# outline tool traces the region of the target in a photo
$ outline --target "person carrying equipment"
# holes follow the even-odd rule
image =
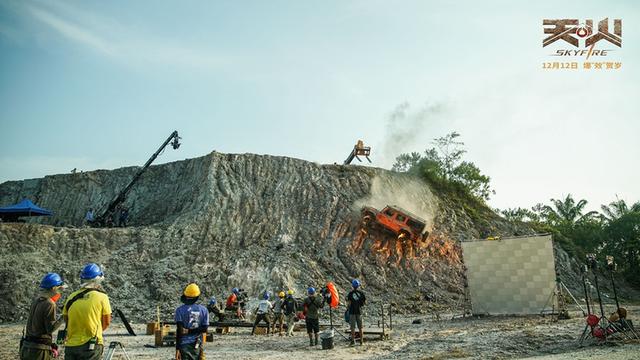
[[[217,318],[219,322],[223,322],[225,317],[224,313],[219,307],[217,303],[217,301],[215,297],[211,297],[208,304],[207,309],[208,310],[210,314],[214,314]]]
[[[277,298],[275,300],[273,306],[273,310],[274,316],[273,323],[272,334],[275,334],[276,323],[280,324],[279,325],[279,336],[282,336],[282,332],[284,323],[284,318],[283,309],[285,294],[283,291],[280,291]]]
[[[204,345],[206,341],[206,335],[209,323],[209,313],[206,307],[196,303],[201,293],[198,285],[194,283],[190,283],[185,288],[181,297],[182,305],[177,308],[175,312],[176,330],[176,347],[175,360],[205,360]]]
[[[65,354],[65,360],[98,360],[102,358],[104,348],[103,331],[107,329],[111,321],[111,308],[108,296],[104,293],[101,284],[104,279],[104,275],[99,265],[90,262],[82,268],[80,275],[81,282],[80,289],[70,294],[63,308],[63,316],[67,325],[66,331]]]
[[[352,291],[347,294],[347,303],[351,334],[351,345],[355,345],[355,327],[358,327],[361,345],[364,345],[363,330],[363,325],[361,311],[361,307],[366,304],[366,298],[364,293],[359,289],[361,285],[360,281],[356,279],[352,279]]]
[[[309,296],[305,299],[303,304],[307,331],[309,338],[310,346],[318,345],[319,321],[319,309],[324,306],[324,298],[321,296],[316,296],[316,290],[312,287],[308,287],[308,294]]]
[[[251,334],[254,335],[255,333],[255,329],[259,323],[263,320],[266,322],[267,328],[267,335],[269,335],[270,326],[269,315],[270,312],[273,308],[273,306],[269,300],[269,293],[265,292],[263,296],[263,300],[259,301],[258,307],[256,311],[256,318],[254,322]]]
[[[294,291],[290,289],[287,293],[286,297],[283,302],[283,313],[286,318],[287,330],[287,336],[293,336],[294,322],[296,318],[297,314],[297,303],[294,297],[293,298]]]
[[[26,327],[26,333],[20,344],[20,360],[48,360],[58,357],[58,349],[52,338],[52,333],[61,326],[63,321],[62,317],[56,319],[56,303],[66,286],[58,273],[47,273],[42,279],[40,283],[38,295],[32,301]]]

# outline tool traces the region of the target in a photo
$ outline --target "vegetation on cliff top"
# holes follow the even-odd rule
[[[601,260],[606,255],[614,256],[620,270],[633,285],[640,286],[640,278],[636,275],[640,270],[640,201],[629,206],[623,199],[618,199],[606,205],[601,205],[601,212],[594,211],[584,212],[588,201],[584,199],[576,201],[570,193],[562,199],[550,199],[548,204],[540,203],[529,209],[521,207],[495,211],[511,222],[526,224],[539,233],[552,233],[555,239],[565,251],[579,259],[583,259],[586,254],[595,253]],[[472,162],[464,160],[463,156],[466,152],[457,132],[453,132],[442,137],[434,139],[431,147],[422,153],[414,152],[401,154],[397,158],[391,170],[419,177],[445,197],[460,200],[469,216],[475,220],[483,221],[482,210],[487,209],[486,202],[495,191],[490,187],[490,177],[486,175]]]

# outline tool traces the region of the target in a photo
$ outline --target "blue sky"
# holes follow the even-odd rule
[[[592,207],[614,200],[616,195],[629,201],[640,200],[638,160],[640,57],[638,50],[640,7],[632,1],[481,1],[134,1],[0,1],[0,159],[0,181],[23,179],[71,171],[141,165],[175,128],[184,139],[179,151],[165,151],[158,163],[200,156],[212,151],[282,155],[324,163],[342,162],[358,138],[372,146],[374,166],[389,167],[397,153],[427,149],[430,139],[455,130],[462,134],[471,160],[490,176],[497,192],[490,204],[497,207],[529,206],[570,193],[590,200]],[[623,18],[623,48],[613,53],[624,65],[619,71],[583,72],[544,71],[540,66],[552,50],[542,49],[542,18]],[[401,106],[403,117],[390,116]]]

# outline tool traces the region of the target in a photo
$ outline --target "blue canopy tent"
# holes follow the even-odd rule
[[[42,208],[34,204],[28,199],[24,199],[17,204],[5,207],[0,208],[0,217],[5,221],[16,221],[18,217],[29,216],[49,216],[54,215],[52,211]]]

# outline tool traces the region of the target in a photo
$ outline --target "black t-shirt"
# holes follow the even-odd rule
[[[347,295],[347,299],[350,303],[348,308],[349,314],[354,315],[361,315],[361,310],[360,312],[361,307],[365,305],[366,299],[365,295],[362,291],[358,290],[353,290]]]
[[[284,314],[288,315],[293,313],[296,312],[297,308],[296,300],[292,297],[286,297],[284,301],[283,306],[284,310]]]

